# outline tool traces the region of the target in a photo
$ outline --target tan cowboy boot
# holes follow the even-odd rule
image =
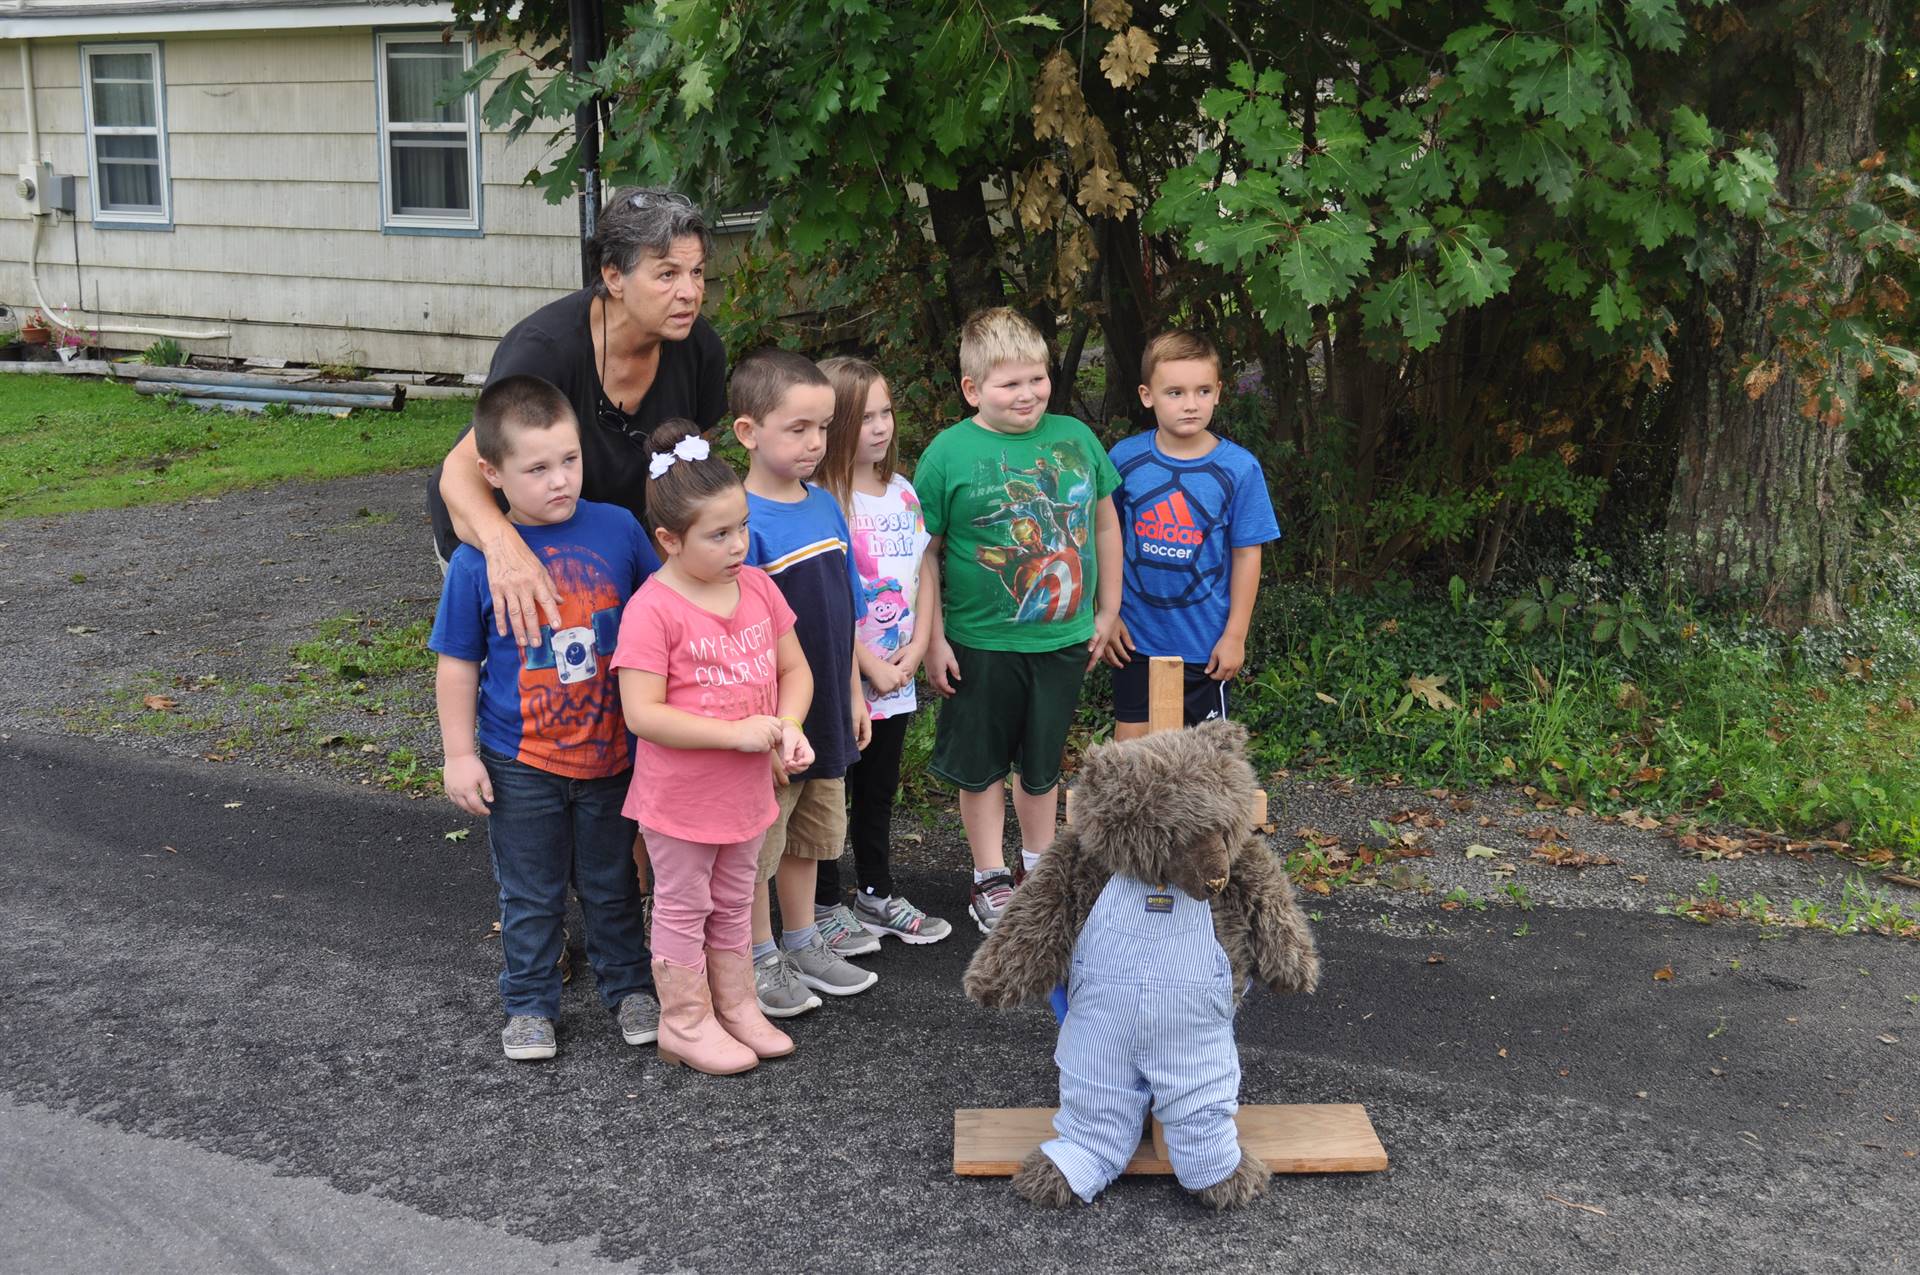
[[[652,967],[661,1008],[657,1048],[660,1058],[711,1075],[731,1075],[757,1067],[758,1059],[754,1051],[731,1036],[715,1017],[704,972],[655,958]]]
[[[786,1056],[794,1052],[795,1046],[791,1038],[770,1023],[759,1008],[751,958],[745,953],[721,951],[708,948],[705,953],[708,978],[716,1017],[729,1034],[752,1050],[761,1059]]]

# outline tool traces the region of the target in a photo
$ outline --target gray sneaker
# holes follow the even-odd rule
[[[866,990],[879,981],[877,973],[856,968],[829,949],[823,937],[817,931],[811,942],[802,948],[786,950],[782,953],[793,966],[801,983],[808,987],[831,996],[850,996]]]
[[[616,1016],[625,1044],[637,1046],[656,1042],[658,1038],[659,1006],[654,996],[638,991],[623,998],[618,1007]]]
[[[554,1027],[550,1019],[526,1015],[511,1016],[500,1037],[505,1058],[519,1061],[552,1059],[557,1054],[557,1047]]]
[[[1002,870],[975,882],[973,886],[969,910],[982,934],[991,934],[1012,899],[1015,884],[1012,874]]]
[[[830,950],[843,958],[871,954],[881,950],[880,936],[868,929],[847,905],[839,904],[823,912],[816,911],[815,923]]]
[[[791,1018],[820,1007],[822,1001],[801,984],[797,972],[784,953],[776,952],[755,961],[754,966],[757,1002],[765,1017],[781,1019]]]
[[[952,927],[947,921],[927,914],[901,896],[882,898],[861,893],[854,896],[853,915],[870,931],[878,935],[891,935],[910,945],[922,945],[940,942],[951,935]]]

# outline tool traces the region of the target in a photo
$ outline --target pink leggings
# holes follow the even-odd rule
[[[758,857],[765,834],[744,842],[721,844],[692,842],[642,827],[655,885],[651,948],[655,957],[685,967],[704,968],[706,949],[748,954],[751,946],[751,909]]]

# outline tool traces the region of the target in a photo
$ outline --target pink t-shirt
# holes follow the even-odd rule
[[[730,720],[777,713],[777,649],[780,637],[794,627],[794,614],[766,572],[749,565],[738,574],[740,597],[731,615],[721,616],[694,604],[655,576],[650,576],[625,607],[611,668],[628,667],[666,677],[666,705],[708,718]],[[652,831],[708,845],[748,841],[769,828],[777,816],[769,754],[713,749],[672,749],[638,739],[635,746],[633,776],[623,813]]]

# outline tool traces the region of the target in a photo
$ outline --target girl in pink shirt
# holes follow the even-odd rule
[[[654,429],[645,503],[664,564],[627,603],[614,656],[626,722],[637,738],[632,783],[623,812],[640,824],[654,878],[653,970],[661,1003],[660,1056],[710,1074],[733,1074],[794,1051],[793,1041],[767,1021],[758,1007],[750,958],[750,911],[759,849],[777,814],[771,767],[775,755],[788,771],[805,770],[814,756],[801,728],[812,694],[812,678],[793,629],[794,615],[767,574],[743,563],[748,549],[746,493],[738,475],[684,419]]]

